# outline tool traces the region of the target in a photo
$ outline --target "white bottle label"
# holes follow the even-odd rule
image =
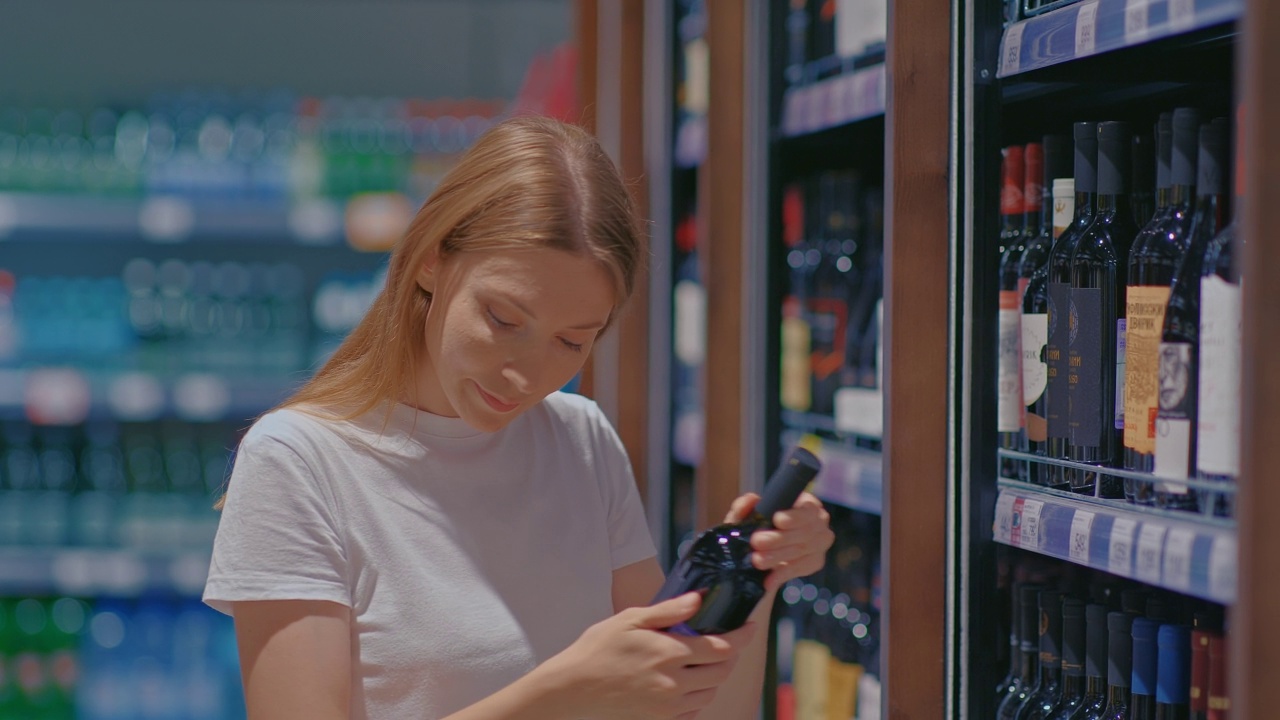
[[[674,290],[674,354],[683,364],[693,367],[701,366],[705,358],[706,332],[706,290],[698,283],[687,280],[677,282]]]
[[[1201,280],[1201,303],[1197,463],[1202,473],[1237,476],[1239,472],[1241,340],[1241,291],[1239,286],[1228,282],[1216,275],[1208,275]]]
[[[1024,405],[1029,406],[1041,397],[1047,386],[1047,365],[1044,360],[1044,353],[1048,337],[1047,315],[1042,313],[1036,314],[1025,314],[1021,316],[1022,336],[1022,364]]]
[[[1016,432],[1020,429],[1023,406],[1023,394],[1021,388],[1021,357],[1020,346],[1021,324],[1017,291],[1000,291],[999,327],[998,388],[998,432]]]
[[[1157,477],[1176,479],[1186,479],[1189,475],[1188,459],[1192,440],[1192,423],[1186,419],[1159,419],[1157,423],[1157,435],[1154,472]],[[1161,483],[1162,487],[1167,493],[1186,493],[1187,485],[1179,483]]]

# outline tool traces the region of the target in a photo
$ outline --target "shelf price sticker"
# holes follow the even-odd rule
[[[1149,31],[1149,0],[1126,0],[1124,16],[1124,36],[1126,44],[1135,44],[1143,41],[1147,38]]]
[[[1001,78],[1018,73],[1021,68],[1021,46],[1026,24],[1019,22],[1009,27],[1005,33],[1002,44],[1000,66],[998,74]]]
[[[1168,0],[1168,20],[1171,31],[1184,31],[1195,25],[1195,14],[1194,0]]]
[[[1031,499],[1025,499],[1021,514],[1019,547],[1031,550],[1039,550],[1041,538],[1041,515],[1044,505],[1043,501]]]
[[[1091,532],[1096,513],[1085,510],[1076,510],[1073,516],[1070,530],[1069,559],[1074,562],[1084,565],[1088,565],[1090,556]]]
[[[1117,517],[1114,522],[1111,533],[1108,560],[1108,568],[1109,572],[1125,577],[1132,577],[1132,554],[1138,522],[1131,518]]]
[[[1168,533],[1165,543],[1163,562],[1163,584],[1171,589],[1187,592],[1191,590],[1191,568],[1193,548],[1197,534],[1192,530],[1184,528],[1171,528]]]
[[[993,532],[995,541],[1008,544],[1012,544],[1013,517],[1016,497],[1008,493],[1002,493],[997,502]]]
[[[1096,50],[1098,0],[1089,0],[1079,6],[1076,19],[1075,32],[1075,57],[1082,57],[1094,54]]]
[[[825,110],[823,121],[824,127],[833,127],[843,123],[849,116],[847,109],[850,90],[845,78],[838,77],[826,82],[827,87],[824,93],[826,97]]]
[[[1162,556],[1165,540],[1168,530],[1166,526],[1154,523],[1143,523],[1138,540],[1135,574],[1138,580],[1152,584],[1159,584],[1162,576]]]
[[[1214,538],[1211,550],[1209,566],[1209,592],[1214,598],[1227,602],[1234,602],[1236,598],[1237,568],[1237,543],[1234,537],[1226,535],[1220,535]]]

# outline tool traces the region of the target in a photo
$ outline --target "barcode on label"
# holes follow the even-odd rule
[[[1024,504],[1022,512],[1021,535],[1019,546],[1026,549],[1039,550],[1040,546],[1040,523],[1041,515],[1044,505],[1043,501],[1027,499]]]
[[[1076,510],[1073,517],[1070,533],[1069,557],[1072,561],[1082,564],[1088,564],[1090,550],[1092,525],[1096,514],[1085,510]]]
[[[1134,538],[1138,524],[1135,520],[1128,518],[1117,518],[1113,525],[1110,538],[1110,546],[1108,566],[1111,573],[1130,578],[1132,571],[1132,553]]]
[[[1236,595],[1237,569],[1237,547],[1235,537],[1221,535],[1214,539],[1210,556],[1209,573],[1209,592],[1214,598],[1227,602],[1234,602]]]
[[[1132,44],[1144,40],[1148,32],[1148,0],[1126,0],[1125,11],[1125,24],[1124,35],[1126,43]]]
[[[1139,536],[1137,555],[1136,578],[1142,581],[1158,585],[1161,579],[1163,545],[1168,530],[1166,526],[1150,523],[1144,523]]]
[[[1075,53],[1077,57],[1081,57],[1093,54],[1096,48],[1096,22],[1098,7],[1098,0],[1091,0],[1080,5],[1077,15],[1075,31]]]
[[[1168,10],[1169,22],[1171,29],[1178,31],[1183,30],[1193,25],[1195,21],[1195,17],[1194,0],[1168,0]]]
[[[1177,590],[1189,591],[1191,583],[1191,559],[1196,536],[1194,531],[1182,528],[1173,528],[1169,532],[1166,540],[1163,563],[1163,579],[1165,586]]]
[[[1021,69],[1021,48],[1023,35],[1025,28],[1025,23],[1017,23],[1008,28],[1003,38],[1001,57],[1001,64],[998,76],[1004,77],[1018,73]]]

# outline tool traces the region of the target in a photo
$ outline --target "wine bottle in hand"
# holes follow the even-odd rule
[[[776,512],[790,508],[821,467],[820,461],[808,451],[798,447],[792,449],[766,484],[762,496],[750,516],[738,523],[719,525],[700,534],[672,569],[654,602],[661,602],[689,592],[698,592],[702,597],[701,607],[693,617],[669,630],[683,634],[722,634],[743,626],[765,592],[764,583],[767,572],[753,567],[750,537],[755,531],[772,527],[771,520]]]

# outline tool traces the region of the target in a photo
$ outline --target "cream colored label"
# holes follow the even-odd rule
[[[807,411],[811,405],[810,362],[810,328],[802,317],[786,317],[782,320],[781,403],[786,408],[800,412]]]
[[[795,720],[829,720],[827,715],[830,677],[829,666],[832,662],[829,647],[819,642],[808,639],[796,641],[793,671],[793,685],[795,692]]]
[[[1155,453],[1155,434],[1159,395],[1159,368],[1158,355],[1165,310],[1170,294],[1170,288],[1161,286],[1134,286],[1127,289],[1126,364],[1124,382],[1124,446],[1147,455]]]
[[[858,683],[864,671],[861,665],[842,662],[833,658],[828,667],[828,699],[826,720],[850,720],[855,716],[857,705],[857,693]]]

